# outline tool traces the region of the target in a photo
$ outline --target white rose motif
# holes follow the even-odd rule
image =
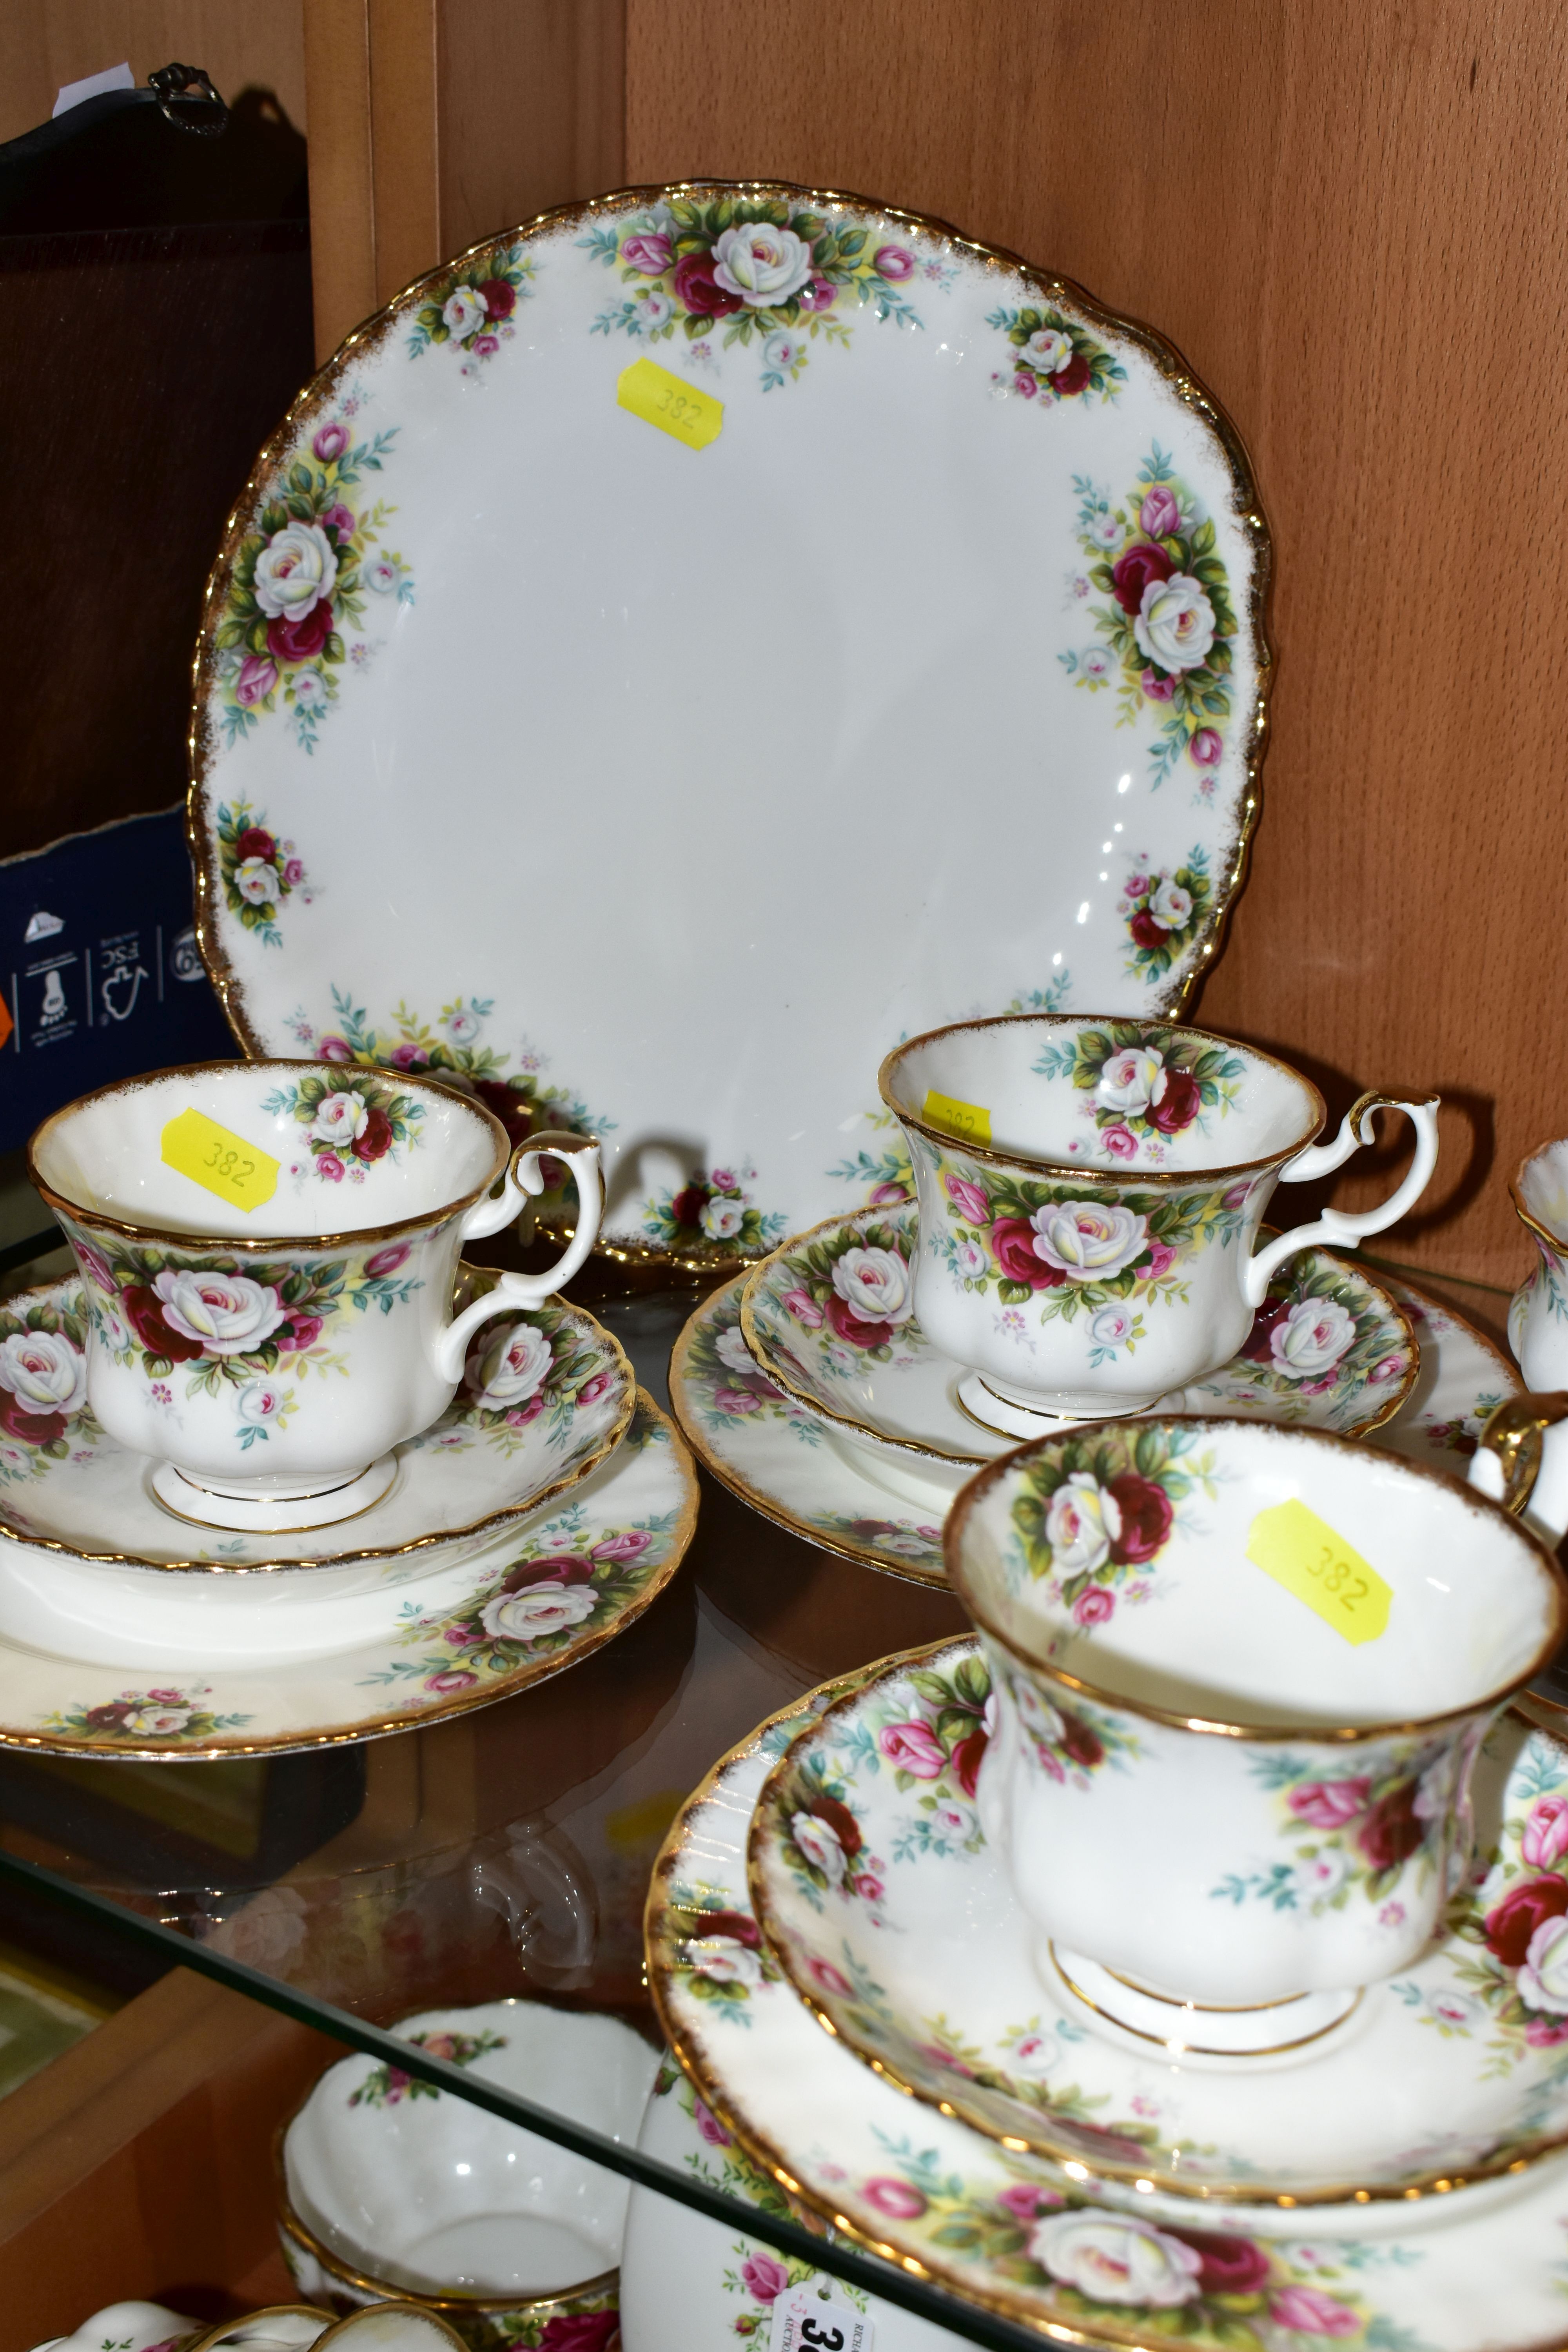
[[[236,871],[235,885],[239,896],[249,905],[259,906],[276,900],[279,893],[279,880],[274,865],[259,858],[244,860]]]
[[[1112,516],[1107,514],[1098,517],[1089,528],[1089,536],[1095,545],[1108,552],[1120,545],[1123,536],[1123,526]]]
[[[368,1110],[363,1096],[356,1089],[341,1089],[327,1093],[321,1100],[308,1131],[313,1137],[338,1146],[349,1146],[362,1135],[367,1123]]]
[[[1047,1517],[1046,1533],[1056,1571],[1066,1578],[1097,1569],[1107,1559],[1112,1544],[1121,1533],[1121,1512],[1115,1497],[1087,1471],[1072,1474],[1053,1494]]]
[[[1167,672],[1183,672],[1201,666],[1213,646],[1215,631],[1214,610],[1200,583],[1189,575],[1174,572],[1163,581],[1147,583],[1140,609],[1132,623],[1137,645],[1147,659]]]
[[[1158,923],[1170,930],[1184,928],[1192,916],[1193,900],[1190,893],[1170,877],[1163,877],[1151,894],[1148,903],[1149,910]]]
[[[16,1396],[26,1411],[43,1414],[76,1415],[86,1402],[87,1374],[85,1356],[66,1335],[39,1331],[12,1334],[0,1343],[0,1384]],[[122,1323],[120,1327],[121,1348],[129,1342]]]
[[[984,1249],[978,1242],[969,1239],[960,1239],[954,1243],[953,1260],[955,1269],[962,1278],[973,1281],[982,1278],[988,1272],[988,1259]]]
[[[1545,1920],[1535,1929],[1515,1980],[1517,1990],[1527,2006],[1540,2013],[1568,2014],[1568,1917],[1560,1916]]]
[[[132,1345],[132,1334],[123,1318],[111,1307],[93,1302],[92,1319],[101,1342],[110,1352],[117,1357],[125,1353]],[[0,1383],[5,1375],[0,1371]]]
[[[492,1598],[479,1612],[483,1630],[493,1638],[530,1643],[552,1632],[579,1623],[591,1615],[597,1602],[592,1586],[543,1583]]]
[[[1426,1994],[1426,2006],[1435,2020],[1452,2030],[1466,2032],[1484,2020],[1485,2012],[1480,2002],[1473,1997],[1454,1988]]]
[[[453,1041],[460,1045],[471,1043],[478,1034],[481,1025],[480,1018],[467,1006],[460,1006],[445,1018],[443,1025]]]
[[[755,1376],[758,1368],[746,1345],[742,1333],[739,1328],[731,1326],[721,1334],[715,1344],[715,1351],[727,1369],[739,1377]]]
[[[794,1843],[810,1864],[823,1872],[832,1887],[841,1886],[846,1874],[847,1860],[842,1844],[831,1825],[814,1815],[800,1811],[792,1816],[789,1831]]]
[[[397,588],[402,576],[402,567],[391,558],[384,556],[373,560],[364,567],[363,577],[372,590],[380,594],[390,593]]]
[[[778,331],[764,341],[763,356],[768,368],[784,373],[794,367],[800,358],[804,347],[800,338],[785,331]]]
[[[473,289],[460,286],[443,307],[442,319],[451,336],[460,341],[471,335],[485,322],[488,313],[484,301]]]
[[[1108,677],[1111,669],[1110,656],[1103,648],[1090,648],[1082,655],[1079,664],[1080,674],[1092,679],[1102,679]]]
[[[651,331],[665,325],[673,315],[674,304],[669,297],[656,290],[650,290],[639,302],[637,323],[645,331]]]
[[[336,583],[338,564],[335,550],[320,524],[294,522],[276,532],[258,559],[253,583],[258,604],[268,618],[301,619],[330,593]]]
[[[1135,1319],[1132,1310],[1122,1305],[1107,1306],[1095,1314],[1089,1324],[1089,1337],[1098,1347],[1113,1349],[1131,1344]]]
[[[123,1728],[135,1734],[169,1736],[184,1728],[192,1714],[191,1708],[160,1704],[150,1704],[132,1710],[122,1719]]]
[[[237,1409],[241,1421],[248,1423],[260,1423],[276,1417],[281,1410],[285,1400],[284,1391],[265,1382],[256,1381],[247,1384],[237,1398]]]
[[[1040,328],[1030,335],[1024,348],[1024,355],[1036,373],[1052,374],[1062,372],[1070,362],[1075,350],[1070,338],[1059,331]]]
[[[837,1261],[833,1269],[834,1287],[858,1318],[868,1323],[903,1324],[913,1312],[912,1284],[908,1262],[897,1252],[880,1248],[853,1247]]]
[[[1187,2244],[1142,2220],[1082,2212],[1057,2214],[1036,2225],[1029,2242],[1030,2256],[1053,2278],[1104,2304],[1138,2306],[1147,2309],[1174,2308],[1196,2296],[1203,2257]]]
[[[1304,1907],[1310,1911],[1319,1908],[1336,1894],[1349,1874],[1350,1864],[1337,1846],[1324,1846],[1310,1857],[1302,1857],[1294,1866],[1292,1875]]]
[[[1341,1303],[1316,1298],[1299,1301],[1269,1334],[1273,1370],[1284,1379],[1300,1381],[1316,1378],[1331,1370],[1355,1341],[1355,1318]]]
[[[1065,1723],[1057,1709],[1042,1698],[1032,1684],[1021,1679],[1014,1683],[1013,1693],[1021,1724],[1038,1744],[1052,1748],[1059,1746],[1065,1735]]]
[[[1100,1107],[1126,1115],[1138,1115],[1163,1097],[1167,1081],[1162,1052],[1152,1048],[1129,1048],[1114,1055],[1103,1065],[1095,1095]]]
[[[736,1983],[753,1990],[763,1982],[760,1956],[737,1939],[723,1936],[710,1936],[689,1939],[685,1948],[685,1958],[696,1972],[721,1983]]]
[[[482,1343],[468,1361],[468,1388],[479,1404],[489,1410],[505,1410],[527,1402],[538,1391],[547,1377],[552,1360],[552,1343],[533,1324],[521,1323]]]
[[[744,1215],[744,1204],[740,1200],[717,1195],[705,1202],[700,1214],[700,1225],[710,1239],[723,1240],[731,1238],[741,1231]]]
[[[719,237],[713,249],[716,283],[752,308],[779,306],[799,290],[812,272],[812,248],[794,232],[764,222],[727,228]]]
[[[298,706],[307,710],[325,702],[327,690],[323,678],[317,670],[307,668],[297,673],[293,680],[293,694]]]
[[[1079,1201],[1047,1205],[1037,1211],[1030,1221],[1035,1230],[1035,1254],[1045,1263],[1066,1272],[1069,1278],[1082,1283],[1109,1279],[1136,1261],[1148,1245],[1146,1219],[1121,1205]]]
[[[200,1343],[208,1356],[227,1357],[258,1349],[285,1318],[287,1312],[276,1289],[243,1276],[165,1269],[155,1276],[153,1286],[168,1324],[183,1337]]]

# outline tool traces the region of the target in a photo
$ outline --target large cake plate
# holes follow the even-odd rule
[[[872,1082],[889,1041],[952,1018],[1009,1007],[1169,1012],[1182,1007],[1217,947],[1256,814],[1270,657],[1264,629],[1270,544],[1239,436],[1170,344],[1064,281],[921,217],[778,183],[631,190],[544,215],[431,272],[360,329],[295,403],[238,503],[208,588],[195,682],[190,814],[203,954],[246,1048],[451,1072],[521,1128],[569,1125],[602,1137],[609,1184],[602,1246],[700,1265],[756,1257],[831,1210],[900,1191],[908,1163]]]

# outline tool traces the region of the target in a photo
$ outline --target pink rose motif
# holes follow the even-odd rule
[[[1237,1212],[1247,1205],[1250,1192],[1250,1184],[1245,1182],[1233,1187],[1224,1195],[1222,1204],[1227,1211]]]
[[[304,880],[303,862],[295,856],[286,860],[283,866],[282,877],[285,886],[291,888],[296,887]]]
[[[1271,2296],[1268,2317],[1283,2328],[1333,2337],[1354,2336],[1362,2332],[1363,2321],[1354,2311],[1337,2299],[1310,2286],[1289,2285]]]
[[[1175,1260],[1176,1253],[1170,1245],[1159,1241],[1151,1241],[1149,1244],[1147,1267],[1139,1269],[1144,1279],[1152,1280],[1163,1275]]]
[[[1211,768],[1217,765],[1223,754],[1223,742],[1218,731],[1211,728],[1201,728],[1193,735],[1188,747],[1190,755],[1194,761],[1201,767]]]
[[[648,1547],[653,1538],[647,1530],[635,1529],[624,1531],[606,1538],[591,1548],[590,1557],[598,1559],[631,1559],[638,1558]]]
[[[885,1727],[878,1735],[879,1749],[900,1769],[908,1771],[918,1780],[933,1780],[941,1776],[946,1765],[946,1753],[939,1738],[925,1722],[916,1719]]]
[[[1141,674],[1141,682],[1144,694],[1150,698],[1162,702],[1169,702],[1173,697],[1175,678],[1146,667]]]
[[[1019,369],[1015,373],[1013,380],[1013,389],[1026,398],[1036,398],[1038,390],[1037,380],[1032,373],[1025,369]]]
[[[79,1241],[75,1246],[79,1263],[99,1288],[111,1297],[115,1293],[115,1281],[106,1257],[93,1244]]]
[[[1383,1384],[1400,1376],[1406,1367],[1399,1357],[1391,1356],[1382,1360],[1373,1367],[1367,1377],[1370,1384]]]
[[[903,283],[912,277],[915,268],[914,257],[907,248],[888,245],[878,248],[873,258],[873,267],[879,275],[893,283]]]
[[[759,2252],[749,2256],[741,2265],[741,2276],[753,2300],[769,2305],[788,2287],[789,2276],[786,2267],[770,2253]]]
[[[395,1272],[406,1263],[412,1252],[412,1244],[404,1243],[391,1245],[374,1254],[365,1262],[365,1274],[373,1277],[380,1277]]]
[[[1532,2047],[1552,2047],[1568,2040],[1568,2017],[1534,2016],[1529,2019],[1525,2027],[1525,2041]]]
[[[404,1044],[395,1048],[388,1058],[389,1066],[405,1070],[417,1070],[427,1066],[429,1056],[426,1049],[416,1044]]]
[[[521,1406],[510,1409],[504,1416],[506,1425],[521,1428],[528,1425],[544,1410],[545,1399],[544,1392],[540,1391]]]
[[[990,1203],[988,1196],[978,1185],[955,1175],[950,1174],[944,1178],[944,1189],[965,1220],[972,1225],[984,1226],[990,1219]]]
[[[471,1623],[458,1622],[443,1628],[442,1638],[449,1647],[459,1648],[479,1642],[486,1638],[481,1630]]]
[[[576,1402],[580,1406],[594,1403],[612,1387],[614,1381],[614,1374],[606,1370],[593,1376],[577,1393]]]
[[[316,1172],[322,1178],[332,1182],[342,1182],[343,1175],[343,1168],[340,1160],[331,1151],[325,1151],[316,1156],[315,1164]]]
[[[184,1695],[181,1690],[166,1688],[149,1689],[146,1695],[150,1700],[168,1705],[184,1705]]]
[[[351,436],[347,426],[340,421],[332,421],[318,429],[311,445],[314,455],[323,464],[334,463],[342,457],[349,446]]]
[[[1141,528],[1150,539],[1162,539],[1178,532],[1180,525],[1180,508],[1173,493],[1163,486],[1156,485],[1145,495],[1140,512]]]
[[[997,2194],[995,2202],[1026,2227],[1047,2212],[1059,2209],[1066,2202],[1062,2196],[1051,2189],[1017,2181]]]
[[[429,1691],[439,1694],[454,1693],[475,1685],[479,1680],[479,1675],[467,1670],[447,1669],[426,1677],[425,1687]]]
[[[668,236],[659,232],[643,232],[627,238],[621,247],[622,259],[642,274],[653,278],[662,276],[669,268],[674,257],[674,246]]]
[[[887,1182],[876,1186],[870,1194],[869,1206],[891,1206],[903,1204],[910,1197],[909,1188],[901,1182]]]
[[[243,708],[250,708],[266,698],[277,684],[279,673],[276,664],[266,656],[253,654],[246,657],[240,667],[236,685],[236,698]]]
[[[904,2181],[886,2177],[876,2177],[864,2183],[862,2192],[867,2201],[878,2210],[894,2219],[911,2220],[918,2218],[926,2209],[927,2200],[923,2193]]]
[[[1102,1129],[1100,1139],[1102,1146],[1114,1159],[1129,1160],[1135,1158],[1139,1149],[1137,1139],[1126,1126],[1118,1123]]]
[[[1150,887],[1150,880],[1148,876],[1141,872],[1130,877],[1125,887],[1125,895],[1130,898],[1136,898],[1144,894]]]
[[[296,1314],[277,1332],[277,1342],[280,1352],[304,1352],[314,1345],[322,1329],[322,1318]]]
[[[867,1901],[874,1903],[880,1900],[885,1892],[884,1883],[869,1874],[863,1874],[853,1881],[856,1893]]]
[[[354,1060],[353,1052],[347,1040],[339,1034],[331,1034],[319,1039],[316,1050],[318,1058],[333,1063],[346,1064]]]
[[[821,1327],[825,1319],[823,1311],[805,1287],[796,1286],[784,1295],[783,1303],[794,1319],[808,1328],[815,1328]]]
[[[731,1387],[717,1389],[714,1392],[714,1405],[720,1412],[736,1414],[749,1414],[761,1410],[763,1399],[752,1391]]]
[[[352,511],[340,502],[336,502],[318,518],[322,526],[333,530],[341,542],[352,537],[356,527],[356,520]]]
[[[808,312],[820,313],[831,308],[836,299],[837,289],[830,280],[816,275],[799,291],[795,298],[801,308]]]
[[[499,349],[499,338],[492,333],[483,332],[475,337],[471,347],[476,355],[482,358],[493,355]]]
[[[806,1960],[807,1970],[821,1990],[842,1998],[851,1997],[852,1989],[847,1979],[832,1963],[813,1956]]]
[[[711,1182],[714,1189],[721,1193],[737,1190],[735,1174],[728,1168],[715,1168],[711,1173]]]
[[[1342,1830],[1365,1811],[1370,1797],[1370,1779],[1359,1776],[1342,1780],[1304,1783],[1289,1794],[1289,1809],[1310,1826],[1327,1831]]]
[[[722,2126],[700,2099],[695,2099],[693,2105],[693,2119],[701,2138],[710,2146],[727,2147],[732,2144],[732,2135]]]
[[[1115,1606],[1114,1596],[1103,1588],[1092,1585],[1080,1593],[1073,1607],[1073,1616],[1076,1622],[1087,1628],[1105,1622],[1112,1615]]]
[[[1535,1801],[1521,1836],[1522,1861],[1532,1867],[1544,1870],[1552,1866],[1568,1852],[1568,1795],[1546,1795]]]

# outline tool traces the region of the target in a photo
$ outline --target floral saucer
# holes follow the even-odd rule
[[[935,1349],[914,1314],[912,1270],[919,1213],[913,1203],[829,1219],[767,1258],[745,1282],[741,1322],[747,1347],[768,1376],[808,1412],[837,1423],[858,1442],[975,1466],[1012,1448],[1017,1439],[981,1424],[958,1399],[965,1370]],[[1213,1376],[1158,1401],[1156,1410],[1234,1414],[1360,1436],[1395,1414],[1415,1380],[1419,1350],[1408,1322],[1392,1297],[1360,1267],[1321,1250],[1308,1250],[1275,1277],[1243,1350]],[[1106,1339],[1107,1354],[1124,1343],[1129,1310],[1116,1303],[1100,1312],[1115,1319],[1121,1338]]]
[[[1348,2021],[1281,2065],[1258,2060],[1214,2072],[1114,2028],[1103,2032],[1068,1975],[1043,1981],[1000,1856],[986,1844],[974,1807],[975,1777],[990,1735],[990,1673],[975,1642],[966,1638],[883,1670],[800,1736],[759,1799],[750,1841],[752,1906],[777,1959],[847,2044],[891,2079],[993,2136],[1189,2196],[1293,2202],[1394,2196],[1489,2177],[1568,2141],[1568,1939],[1558,1985],[1524,1960],[1535,1927],[1568,1914],[1568,1750],[1513,1715],[1493,1731],[1473,1790],[1485,1860],[1450,1913],[1447,1934],[1406,1977],[1368,1988]],[[1217,1936],[1231,1910],[1262,1904],[1279,1915],[1379,1903],[1395,1824],[1350,1767],[1282,1796],[1301,1840],[1295,1867],[1252,1868],[1244,1853],[1213,1889]],[[1063,1731],[1058,1769],[1083,1785],[1116,1761],[1087,1715]]]
[[[86,1398],[87,1311],[79,1278],[71,1277],[15,1297],[0,1307],[0,1536],[37,1551],[159,1570],[330,1570],[366,1563],[353,1588],[437,1572],[477,1555],[503,1529],[584,1478],[616,1447],[632,1420],[636,1381],[619,1343],[583,1309],[555,1298],[480,1327],[455,1402],[433,1426],[395,1450],[399,1471],[384,1496],[350,1521],[297,1532],[229,1535],[181,1519],[152,1492],[153,1461],[118,1444],[98,1426]],[[247,1441],[264,1448],[268,1417],[287,1411],[291,1380],[333,1378],[331,1352],[317,1341],[270,1381],[262,1376],[238,1392],[236,1410],[253,1423]],[[459,1270],[458,1304],[494,1286],[494,1276],[466,1265]],[[176,1368],[164,1385],[168,1414],[178,1421],[180,1371],[199,1379],[201,1365]]]
[[[1568,2161],[1550,2158],[1515,2179],[1392,2206],[1375,2201],[1291,2210],[1207,2211],[1153,2189],[1094,2179],[1084,2164],[1059,2165],[1013,2151],[939,2110],[916,2105],[840,2048],[778,1973],[752,1916],[746,1879],[746,1834],[759,1790],[793,1734],[849,1687],[840,1682],[765,1725],[717,1766],[678,1817],[656,1866],[646,1922],[650,1989],[668,2041],[710,2115],[755,2164],[854,2239],[1003,2315],[1099,2343],[1135,2347],[1173,2339],[1192,2352],[1315,2352],[1331,2342],[1350,2352],[1534,2352],[1562,2342],[1568,2275]]]
[[[951,1499],[970,1472],[969,1464],[912,1459],[893,1450],[850,1443],[769,1378],[747,1349],[740,1322],[743,1276],[705,1298],[691,1317],[673,1352],[669,1377],[673,1410],[696,1452],[717,1478],[758,1511],[821,1548],[916,1582],[942,1583],[941,1526]],[[1372,1433],[1370,1443],[1463,1476],[1486,1414],[1521,1386],[1513,1368],[1489,1341],[1452,1312],[1405,1284],[1384,1276],[1385,1287],[1420,1338],[1418,1374],[1394,1417]],[[896,1486],[885,1472],[889,1462],[899,1465]],[[919,1475],[911,1485],[903,1464]]]
[[[205,1758],[314,1747],[413,1727],[500,1699],[575,1664],[619,1633],[649,1605],[680,1564],[695,1527],[698,1490],[689,1453],[665,1415],[639,1391],[630,1427],[620,1446],[547,1517],[513,1529],[507,1543],[426,1583],[418,1553],[395,1628],[355,1647],[275,1664],[206,1670],[204,1680],[148,1665],[127,1688],[124,1670],[42,1654],[0,1633],[0,1747],[158,1759]]]

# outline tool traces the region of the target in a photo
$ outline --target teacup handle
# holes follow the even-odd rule
[[[568,1161],[580,1203],[574,1233],[565,1253],[540,1274],[500,1273],[495,1286],[457,1316],[435,1339],[433,1360],[438,1379],[453,1381],[461,1376],[470,1334],[485,1321],[511,1308],[533,1307],[560,1289],[584,1264],[597,1237],[603,1205],[600,1147],[595,1139],[562,1131],[542,1131],[516,1148],[499,1190],[474,1205],[458,1228],[463,1242],[494,1234],[519,1215],[528,1198],[539,1195],[546,1187],[540,1162],[548,1156]]]
[[[1568,1392],[1520,1394],[1504,1401],[1489,1415],[1468,1473],[1469,1485],[1506,1507],[1554,1547],[1568,1528],[1568,1435],[1552,1437],[1554,1426],[1568,1420]]]
[[[1279,1170],[1279,1181],[1308,1181],[1331,1172],[1345,1163],[1358,1148],[1374,1140],[1373,1115],[1381,1108],[1397,1109],[1409,1118],[1417,1133],[1414,1163],[1397,1190],[1376,1208],[1355,1213],[1327,1208],[1318,1220],[1291,1229],[1254,1254],[1243,1273],[1243,1291],[1247,1304],[1255,1307],[1262,1304],[1270,1277],[1279,1266],[1315,1242],[1352,1244],[1394,1223],[1420,1197],[1431,1177],[1437,1157],[1436,1113],[1440,1098],[1435,1096],[1417,1103],[1370,1092],[1354,1103],[1331,1142],[1305,1148]]]

